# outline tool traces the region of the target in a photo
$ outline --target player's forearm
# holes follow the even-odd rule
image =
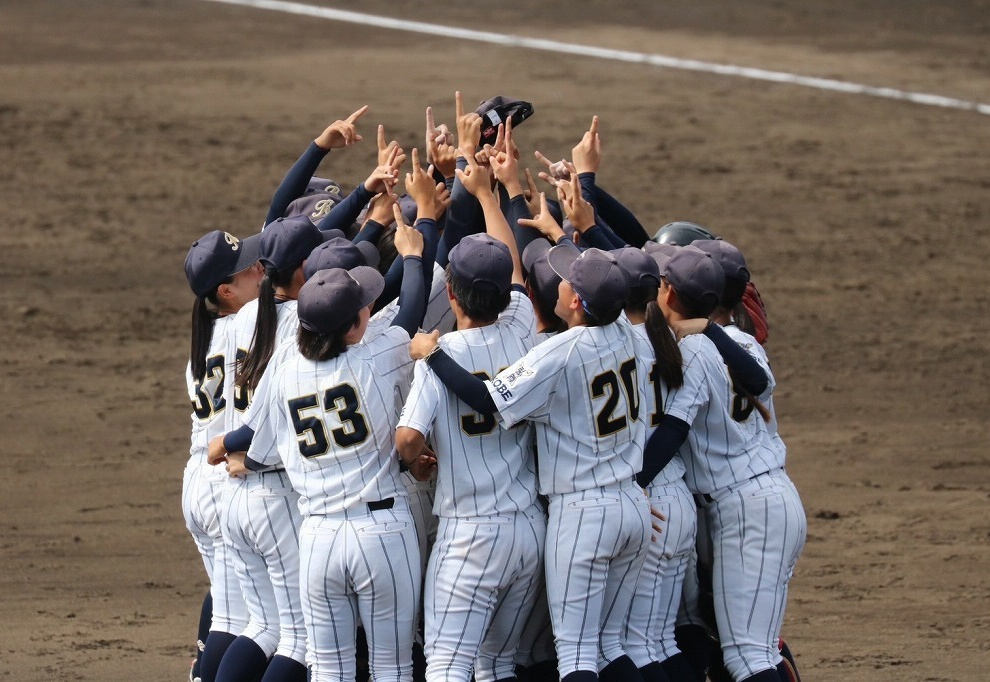
[[[401,289],[399,295],[399,310],[392,322],[392,326],[402,327],[412,337],[416,332],[422,322],[426,307],[427,295],[423,274],[423,263],[420,256],[409,256],[402,258],[403,274]]]
[[[631,211],[617,199],[595,184],[594,190],[596,210],[601,219],[608,224],[616,236],[629,245],[640,249],[649,239],[649,236],[642,225]]]
[[[322,231],[337,229],[346,233],[351,226],[356,220],[361,211],[373,196],[362,183],[357,187],[337,205],[332,208],[320,221],[317,226]]]
[[[497,413],[497,407],[488,390],[486,383],[463,368],[441,349],[437,349],[425,360],[443,384],[478,413],[484,415]]]
[[[265,221],[265,225],[282,216],[289,204],[303,194],[310,180],[329,150],[322,149],[313,141],[288,171],[273,195]]]
[[[703,334],[713,342],[728,367],[732,370],[734,383],[754,396],[758,396],[764,392],[769,384],[769,380],[763,367],[744,349],[730,337],[724,331],[718,324],[710,323]]]
[[[644,488],[651,484],[656,475],[670,462],[686,439],[690,429],[689,425],[681,419],[665,414],[660,424],[648,440],[644,450],[643,469],[636,477],[637,483]]]

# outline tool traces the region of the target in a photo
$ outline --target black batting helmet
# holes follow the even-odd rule
[[[692,222],[684,221],[676,221],[667,224],[660,228],[651,240],[657,243],[685,246],[696,240],[714,240],[719,238],[702,226]]]

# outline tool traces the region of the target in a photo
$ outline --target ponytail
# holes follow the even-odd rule
[[[646,331],[654,350],[658,374],[668,389],[677,389],[683,385],[683,362],[679,347],[661,308],[655,299],[647,304],[645,325]]]
[[[217,315],[207,307],[207,298],[215,303],[216,290],[204,296],[197,297],[192,311],[190,360],[192,376],[197,381],[203,378],[206,372],[206,362],[215,322]]]
[[[275,348],[277,325],[277,311],[275,301],[275,287],[281,285],[280,273],[272,267],[266,267],[264,276],[259,283],[258,310],[255,329],[250,349],[237,368],[235,386],[251,391],[255,390],[270,360]],[[288,276],[291,280],[291,271]]]

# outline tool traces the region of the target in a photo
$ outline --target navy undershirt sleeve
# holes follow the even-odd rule
[[[390,326],[400,326],[412,337],[417,331],[422,322],[426,307],[426,297],[424,293],[423,262],[420,256],[407,256],[402,258],[403,270],[402,284],[399,295],[399,309]]]
[[[252,471],[262,471],[267,469],[271,467],[262,464],[254,460],[249,457],[245,456],[244,463],[246,468]]]
[[[338,204],[331,209],[326,216],[321,219],[317,226],[322,232],[337,228],[346,234],[351,226],[356,220],[361,211],[374,195],[362,183]]]
[[[618,239],[635,248],[641,248],[649,239],[649,235],[632,212],[617,199],[601,188],[596,185],[594,173],[583,173],[578,176],[582,186],[582,194],[595,208],[597,216],[610,227]],[[587,182],[585,176],[589,176]]]
[[[644,464],[643,469],[636,477],[637,483],[644,488],[648,486],[660,471],[670,462],[686,439],[691,428],[685,421],[670,415],[663,415],[660,424],[647,441],[644,451]]]
[[[302,196],[309,182],[329,150],[322,149],[313,141],[288,171],[273,195],[264,224],[265,225],[282,216],[290,203],[296,199]]]
[[[228,452],[246,452],[249,448],[254,436],[254,430],[246,424],[244,424],[236,429],[225,434],[223,441],[224,449]]]
[[[586,248],[596,248],[605,251],[610,251],[617,248],[607,236],[604,228],[601,225],[597,224],[581,233],[581,245]]]
[[[757,361],[744,349],[730,337],[726,333],[718,324],[710,323],[704,332],[705,336],[713,342],[728,367],[732,370],[734,378],[734,385],[755,396],[759,396],[765,391],[769,383],[767,374]]]
[[[524,196],[521,194],[510,199],[507,214],[507,220],[512,230],[516,240],[519,253],[521,254],[530,243],[538,239],[542,238],[542,234],[535,228],[519,225],[518,219],[531,219],[532,216]]]
[[[444,267],[448,264],[450,252],[464,236],[484,230],[484,225],[482,209],[478,201],[463,185],[460,181],[455,179],[454,183],[451,189],[451,202],[447,210],[445,227],[443,237],[443,246],[440,247],[437,262]],[[457,159],[457,167],[463,170],[467,165],[467,161],[462,157]],[[479,224],[483,229],[478,229]]]
[[[365,241],[375,244],[381,237],[385,230],[385,226],[374,220],[368,219],[354,238],[353,243]]]
[[[495,413],[497,409],[495,402],[491,397],[483,380],[475,376],[459,365],[444,351],[439,349],[427,358],[427,363],[444,385],[479,414],[486,415]]]

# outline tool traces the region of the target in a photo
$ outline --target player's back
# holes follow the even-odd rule
[[[493,396],[505,423],[511,425],[525,418],[536,422],[540,491],[545,494],[559,494],[605,486],[631,479],[642,467],[646,425],[638,418],[639,382],[634,334],[627,319],[622,315],[615,323],[596,327],[580,326],[569,329],[542,343],[493,381]]]
[[[641,390],[639,416],[645,421],[647,441],[660,424],[666,403],[676,395],[677,389],[671,390],[666,386],[657,369],[655,350],[650,340],[644,323],[631,324],[636,337],[637,358],[642,361],[640,368],[640,385],[643,386],[643,378],[647,379],[645,387]],[[680,454],[676,454],[653,480],[653,485],[661,485],[683,478],[685,470]]]
[[[433,509],[438,516],[453,517],[483,516],[526,510],[535,502],[537,485],[533,448],[533,428],[525,422],[509,430],[501,429],[494,415],[482,415],[475,412],[441,383],[425,363],[418,363],[410,396],[403,411],[401,423],[430,435],[437,457],[437,492]],[[532,305],[524,293],[513,291],[507,308],[495,323],[486,326],[456,331],[443,336],[439,344],[460,366],[482,378],[488,380],[523,356],[532,346],[535,324]]]
[[[698,493],[710,493],[776,468],[776,456],[763,428],[763,433],[732,418],[732,407],[735,395],[728,371],[715,345],[705,336],[696,334],[684,337],[679,343],[684,365],[684,384],[667,402],[666,412],[688,423],[690,427],[686,443],[680,450],[686,470],[685,479],[692,491]]]
[[[294,488],[303,496],[300,504],[303,514],[328,514],[355,508],[359,504],[387,499],[404,493],[394,452],[394,431],[396,424],[395,394],[398,383],[407,378],[409,336],[402,328],[393,327],[368,344],[354,344],[333,360],[317,362],[304,358],[298,352],[288,353],[273,378],[272,395],[278,414],[270,427]],[[257,449],[263,450],[269,438],[256,434],[249,456]]]
[[[228,411],[228,403],[225,393],[225,380],[228,364],[226,358],[228,337],[231,329],[233,316],[226,316],[215,319],[209,347],[206,354],[206,369],[203,377],[192,377],[191,364],[187,364],[186,373],[187,390],[192,406],[191,419],[192,423],[191,434],[190,457],[205,463],[210,439],[225,432],[225,416]]]
[[[758,398],[767,409],[771,419],[766,423],[762,416],[745,396],[735,394],[732,412],[734,419],[751,425],[754,430],[765,432],[776,452],[778,465],[783,468],[786,458],[786,447],[779,435],[776,415],[773,403],[773,392],[775,388],[775,379],[765,350],[756,338],[733,325],[728,325],[723,328],[727,335],[743,348],[759,363],[766,373],[768,378],[767,388]]]

